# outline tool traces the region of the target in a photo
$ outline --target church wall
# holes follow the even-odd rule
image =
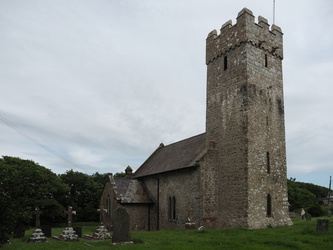
[[[126,208],[130,215],[130,230],[149,230],[149,204],[121,204],[117,199],[112,185],[109,180],[105,185],[101,196],[100,203],[109,211],[105,214],[103,224],[110,230],[112,230],[112,224],[113,226],[112,218],[115,210],[120,206]]]
[[[113,228],[112,227],[112,215],[115,210],[118,206],[118,203],[110,181],[109,181],[105,184],[100,200],[100,204],[104,206],[104,208],[108,210],[104,217],[104,219],[103,224],[109,229]]]
[[[131,231],[142,230],[149,230],[149,205],[145,204],[120,204],[129,212],[130,216],[130,229]]]
[[[150,220],[151,230],[159,230],[176,227],[184,228],[188,218],[189,208],[192,209],[192,217],[197,226],[200,224],[202,204],[201,205],[200,184],[200,173],[198,167],[192,167],[185,169],[144,177],[144,182],[153,198],[155,203],[150,212],[151,218]],[[172,208],[174,202],[173,199],[175,199],[175,215]]]

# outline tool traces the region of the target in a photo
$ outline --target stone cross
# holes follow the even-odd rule
[[[34,213],[36,216],[36,228],[40,228],[40,214],[43,212],[37,207],[36,206]]]
[[[104,217],[105,213],[109,212],[106,210],[108,209],[105,209],[103,204],[101,204],[99,209],[96,210],[100,213],[100,222],[102,225],[104,221]]]
[[[76,212],[75,210],[74,212],[71,206],[69,206],[67,211],[65,211],[65,214],[69,215],[68,216],[68,227],[72,227],[72,215],[77,213]]]

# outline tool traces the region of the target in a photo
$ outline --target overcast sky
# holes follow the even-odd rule
[[[257,16],[263,16],[273,23],[273,0],[232,1],[228,0],[167,0],[0,0],[0,154],[30,159],[60,174],[70,169],[90,174],[123,171],[129,164],[135,171],[161,143],[168,144],[205,132],[206,69],[205,60],[205,40],[209,32],[215,29],[219,30],[224,23],[231,19],[234,25],[238,12],[246,6]],[[283,63],[288,175],[299,181],[309,182],[328,187],[329,176],[333,174],[333,97],[333,49],[333,0],[276,0],[275,24],[282,28],[284,35],[284,58]]]

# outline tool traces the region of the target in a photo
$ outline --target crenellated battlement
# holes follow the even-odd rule
[[[236,25],[233,25],[231,20],[222,25],[219,35],[216,30],[214,30],[208,34],[206,41],[206,64],[208,64],[217,58],[225,55],[230,51],[244,44],[249,44],[258,48],[278,58],[283,59],[283,34],[280,27],[273,24],[270,30],[270,26],[266,18],[259,16],[258,19],[258,23],[255,23],[255,18],[251,10],[244,8],[238,13]]]

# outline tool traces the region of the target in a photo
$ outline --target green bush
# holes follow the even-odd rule
[[[325,213],[321,206],[319,204],[315,204],[311,206],[307,209],[307,211],[310,215],[311,214],[312,217],[319,217],[324,215]]]

